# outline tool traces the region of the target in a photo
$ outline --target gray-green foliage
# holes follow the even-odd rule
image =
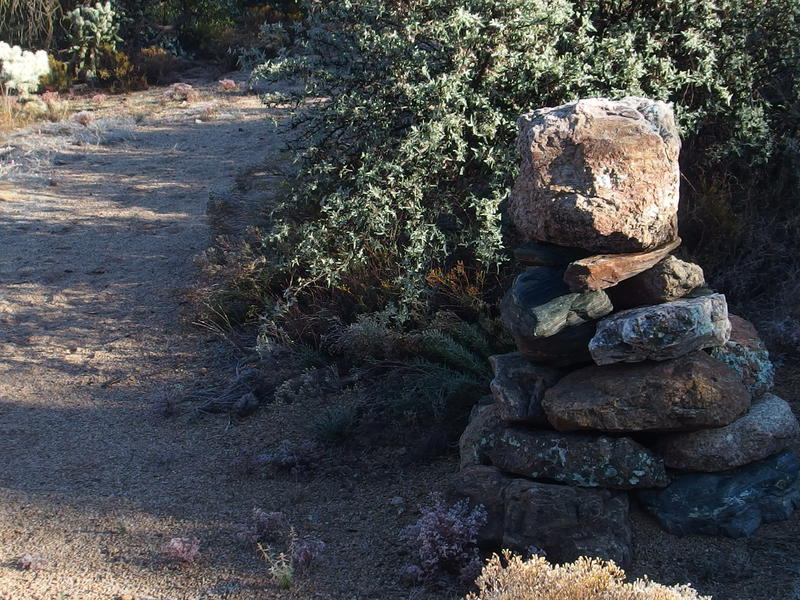
[[[118,34],[117,15],[110,1],[103,3],[98,2],[93,6],[80,6],[65,14],[65,19],[69,25],[68,32],[72,62],[77,73],[84,73],[90,79],[95,78],[99,53],[102,48],[109,46],[115,50],[117,42],[122,41]]]
[[[294,106],[292,148],[299,153],[288,196],[274,211],[274,227],[266,234],[265,249],[274,260],[277,285],[294,291],[310,284],[342,285],[352,277],[380,282],[386,297],[410,307],[422,297],[425,273],[456,256],[493,271],[505,258],[499,207],[516,172],[515,117],[535,107],[555,105],[580,97],[637,94],[673,102],[692,165],[716,170],[763,164],[776,157],[797,154],[799,40],[800,0],[616,0],[416,0],[412,2],[377,0],[309,2],[307,23],[293,33],[298,45],[257,69],[255,76],[265,82],[292,79],[304,85],[298,93],[267,95],[268,104]]]

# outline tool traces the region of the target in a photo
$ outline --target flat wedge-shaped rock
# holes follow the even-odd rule
[[[495,376],[491,382],[490,387],[499,418],[508,423],[518,422],[541,426],[550,425],[541,406],[541,400],[546,390],[557,382],[564,375],[560,370],[531,363],[519,352],[490,356],[489,357]]]
[[[619,312],[599,322],[596,334],[589,344],[590,353],[597,364],[604,365],[620,362],[638,362],[646,360],[665,360],[678,357],[697,350],[723,345],[728,341],[731,328],[728,318],[727,304],[723,294],[714,294],[697,298],[677,300],[669,303]]]
[[[769,354],[755,327],[748,321],[735,315],[728,315],[731,326],[730,338],[726,344],[712,349],[711,356],[725,363],[740,374],[744,383],[755,397],[759,396],[772,389],[774,382],[774,366],[770,359]]]
[[[667,467],[688,471],[714,472],[728,470],[763,459],[788,447],[800,435],[800,426],[788,403],[773,394],[766,394],[754,402],[749,412],[743,417],[724,427],[669,435],[662,438],[656,443],[654,450],[664,461]]]
[[[667,256],[653,267],[633,277],[608,290],[608,292],[616,309],[624,309],[644,305],[659,304],[676,300],[685,296],[705,283],[703,270],[700,266],[679,259],[673,256]]]
[[[519,135],[517,143],[521,156],[520,172],[509,199],[508,214],[513,224],[526,240],[552,243],[564,246],[582,248],[595,253],[625,253],[653,249],[677,238],[677,219],[679,184],[678,158],[680,143],[671,106],[664,103],[642,98],[629,97],[621,100],[596,98],[580,100],[553,108],[541,108],[518,118]]]
[[[679,238],[653,250],[643,252],[626,254],[606,254],[593,256],[577,260],[569,264],[564,275],[564,279],[572,292],[581,292],[606,289],[614,286],[649,269],[658,263],[682,242]]]
[[[582,556],[595,557],[613,561],[622,566],[629,565],[631,558],[631,533],[628,498],[624,493],[542,483],[516,479],[505,490],[505,509],[503,547],[522,553],[529,552],[532,546],[545,552],[549,560],[559,563],[572,561]]]
[[[501,314],[504,322],[510,331],[518,331],[528,336],[537,337],[550,337],[566,327],[576,325],[607,315],[613,308],[607,295],[602,290],[584,293],[572,293],[564,282],[562,269],[546,267],[529,267],[516,278],[511,288],[501,302]]]
[[[737,373],[722,363],[700,351],[669,361],[585,367],[569,374],[545,392],[542,404],[549,421],[556,429],[561,431],[594,430],[609,432],[687,431],[726,426],[749,410],[751,397]]]
[[[762,523],[787,519],[800,504],[800,460],[793,451],[788,450],[770,458],[722,473],[687,474],[676,477],[671,485],[662,490],[643,490],[638,493],[638,498],[645,509],[654,515],[663,527],[671,533],[679,535],[701,534],[740,537],[752,535]]]
[[[488,452],[491,464],[505,471],[530,478],[554,481],[582,487],[598,487],[616,489],[630,489],[640,487],[662,487],[668,484],[663,462],[647,449],[629,438],[616,438],[585,434],[569,434],[513,428],[505,428],[498,432]]]

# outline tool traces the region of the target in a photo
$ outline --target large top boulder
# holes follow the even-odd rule
[[[519,130],[518,145],[522,158],[520,172],[509,199],[508,213],[517,230],[528,240],[554,243],[600,253],[626,253],[652,249],[674,240],[677,235],[677,214],[679,194],[679,172],[678,159],[680,143],[671,106],[662,102],[638,97],[627,97],[620,100],[598,98],[579,100],[554,108],[543,108],[521,116],[518,121]]]

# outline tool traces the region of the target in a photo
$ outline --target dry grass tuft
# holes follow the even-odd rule
[[[697,592],[688,586],[667,587],[645,579],[626,584],[624,571],[613,563],[582,557],[574,562],[561,565],[551,565],[543,557],[535,556],[525,560],[505,550],[502,558],[496,555],[489,560],[476,582],[478,593],[468,595],[465,600],[712,600],[707,596],[698,596]]]

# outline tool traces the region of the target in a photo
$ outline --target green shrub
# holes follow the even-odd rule
[[[124,52],[117,50],[112,45],[107,45],[98,49],[96,64],[95,79],[97,84],[106,88],[115,93],[124,93],[148,88],[146,77],[131,62],[128,56]]]
[[[43,90],[60,92],[67,91],[72,85],[75,82],[68,64],[55,58],[49,54],[49,63],[50,69],[49,73],[41,78],[40,85]]]
[[[459,261],[488,277],[483,299],[494,299],[503,287],[494,281],[514,240],[502,226],[499,210],[515,175],[519,159],[514,146],[517,115],[536,107],[556,105],[580,97],[642,95],[673,102],[684,139],[685,200],[689,215],[703,202],[701,179],[704,173],[722,173],[737,184],[722,192],[733,218],[744,210],[742,187],[757,189],[766,182],[783,181],[783,187],[753,199],[761,210],[792,211],[797,197],[796,165],[800,111],[794,75],[800,65],[799,0],[658,0],[653,2],[586,0],[422,0],[418,2],[387,2],[380,0],[308,2],[306,28],[294,49],[263,65],[254,75],[264,82],[290,80],[305,82],[300,92],[266,96],[270,106],[295,106],[288,124],[296,134],[290,145],[299,158],[289,180],[291,192],[273,211],[273,224],[264,241],[274,291],[300,299],[310,290],[348,288],[352,279],[366,280],[381,293],[366,303],[360,296],[352,299],[372,311],[393,302],[407,309],[424,307],[438,291],[425,280],[433,272],[447,272]]]
[[[155,84],[161,84],[170,83],[175,80],[175,73],[178,67],[178,61],[176,57],[166,50],[157,46],[149,46],[142,49],[133,56],[134,65],[143,73],[148,82]]]

